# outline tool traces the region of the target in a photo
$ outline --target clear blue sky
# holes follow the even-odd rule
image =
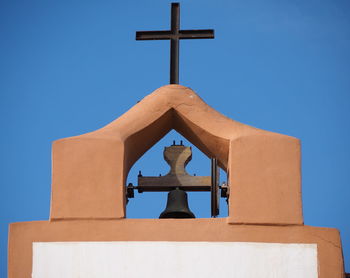
[[[169,28],[170,1],[161,0],[107,1],[35,1],[0,0],[0,118],[2,129],[0,139],[1,156],[0,219],[0,277],[6,277],[7,251],[7,227],[10,222],[47,220],[49,216],[51,165],[51,144],[56,139],[81,134],[100,128],[125,112],[143,97],[159,87],[169,83],[169,41],[135,41],[135,30],[164,30]],[[302,144],[303,204],[305,225],[339,228],[341,232],[347,271],[350,271],[350,236],[349,217],[350,165],[350,2],[346,0],[301,0],[203,1],[181,1],[181,24],[183,29],[215,28],[215,40],[187,40],[181,42],[180,73],[180,84],[191,87],[210,105],[228,117],[256,127],[301,138]],[[155,146],[154,152],[147,153],[131,171],[129,181],[135,182],[137,172],[140,168],[146,176],[166,173],[166,165],[162,158],[162,148],[180,137],[173,132]],[[132,200],[128,208],[128,217],[157,217],[164,207],[165,195],[146,193]],[[190,207],[200,218],[209,216],[209,198],[207,194],[190,195]],[[195,152],[189,172],[204,175],[209,175],[209,160]]]

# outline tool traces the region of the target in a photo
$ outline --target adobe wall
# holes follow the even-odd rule
[[[41,221],[10,224],[9,249],[9,278],[31,278],[32,264],[32,242],[39,242],[95,241],[207,241],[230,242],[255,242],[278,243],[317,243],[318,272],[319,278],[343,278],[343,270],[342,252],[339,232],[335,229],[321,228],[299,225],[277,226],[228,224],[226,219],[222,218],[210,219],[131,219],[109,220],[81,220],[59,221]],[[229,265],[220,265],[218,267],[229,267]],[[143,262],[139,262],[140,267]]]
[[[30,278],[32,271],[32,242],[83,241],[200,241],[290,243],[317,243],[318,273],[320,278],[343,277],[343,261],[339,234],[336,229],[318,228],[303,225],[301,194],[300,151],[300,141],[295,138],[254,128],[227,118],[207,105],[191,89],[178,85],[169,85],[160,88],[149,95],[119,118],[99,130],[79,136],[61,139],[54,142],[52,154],[52,188],[50,221],[17,223],[11,224],[9,234],[9,278]],[[129,170],[136,161],[171,129],[175,129],[209,157],[216,157],[221,167],[227,171],[230,190],[229,209],[229,217],[222,219],[125,219],[125,184]]]

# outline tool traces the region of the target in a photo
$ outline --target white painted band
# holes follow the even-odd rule
[[[181,278],[185,277],[216,278],[232,277],[243,278],[317,278],[317,244],[252,243],[248,242],[160,242],[155,241],[149,242],[129,241],[126,242],[33,242],[33,278],[118,278],[125,277],[129,278],[144,277]]]

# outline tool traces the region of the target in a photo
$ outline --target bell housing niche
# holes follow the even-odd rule
[[[219,166],[227,171],[230,188],[229,215],[227,219],[228,223],[256,223],[303,224],[301,197],[300,172],[300,143],[297,138],[261,130],[227,118],[206,104],[192,89],[179,85],[168,85],[157,89],[117,119],[99,130],[75,137],[66,138],[55,141],[53,147],[53,176],[52,185],[51,220],[64,219],[113,219],[125,217],[125,184],[128,173],[133,164],[150,148],[173,128],[209,157],[217,157]]]

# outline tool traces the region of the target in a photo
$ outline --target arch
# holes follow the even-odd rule
[[[302,224],[300,181],[300,145],[298,139],[258,129],[227,118],[206,104],[192,89],[179,85],[168,85],[157,89],[117,119],[99,130],[78,136],[56,140],[53,145],[53,167],[51,209],[51,219],[113,219],[125,217],[125,182],[130,168],[142,155],[171,130],[174,129],[186,138],[208,156],[217,158],[220,164],[228,173],[231,192],[228,223],[281,223]]]

